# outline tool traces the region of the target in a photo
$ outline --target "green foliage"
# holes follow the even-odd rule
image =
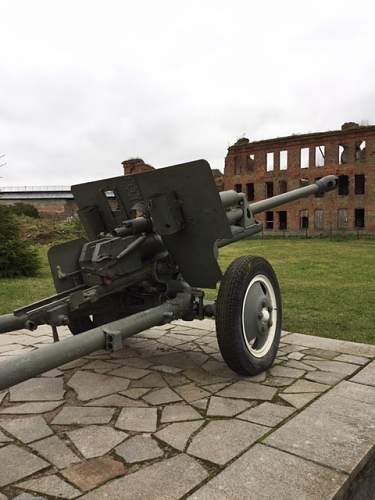
[[[37,209],[37,208],[30,204],[20,202],[18,203],[17,203],[11,207],[13,211],[16,215],[22,215],[33,218],[39,218],[39,213]]]
[[[57,229],[58,233],[59,240],[69,240],[74,239],[81,238],[85,237],[85,233],[79,218],[76,216],[72,216],[59,224]]]
[[[20,223],[22,239],[37,244],[52,244],[79,238],[85,237],[85,234],[78,217],[74,216],[62,221],[61,219],[47,218],[34,219],[23,215],[17,218]]]
[[[19,238],[19,226],[11,208],[6,206],[0,206],[0,244],[2,245],[5,241],[9,239],[13,240]]]
[[[34,276],[37,272],[40,266],[40,261],[36,250],[20,238],[20,227],[12,208],[0,206],[0,277],[30,276]]]

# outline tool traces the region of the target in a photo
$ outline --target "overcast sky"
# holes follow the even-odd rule
[[[69,184],[122,174],[121,161],[138,155],[157,168],[205,157],[213,168],[223,169],[227,147],[244,134],[252,140],[296,133],[340,128],[344,121],[375,121],[375,1],[318,0],[310,1],[177,0],[137,1],[0,0],[0,153],[5,153],[7,164],[0,169],[0,186],[25,185]]]

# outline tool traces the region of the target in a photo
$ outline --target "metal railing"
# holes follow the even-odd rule
[[[59,186],[0,186],[0,193],[19,192],[71,192],[71,186],[65,186],[61,185]]]

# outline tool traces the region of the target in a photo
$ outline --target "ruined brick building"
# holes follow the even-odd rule
[[[212,170],[218,190],[231,189],[245,192],[250,202],[256,201],[294,189],[328,174],[339,175],[339,189],[323,195],[297,201],[257,216],[264,224],[265,231],[272,233],[281,232],[298,233],[305,232],[319,234],[338,232],[375,232],[375,126],[361,126],[351,122],[343,125],[341,130],[304,134],[251,142],[246,138],[242,138],[229,148],[225,161],[224,178],[218,169]],[[0,187],[0,204],[11,204],[19,202],[30,203],[37,207],[42,216],[66,217],[75,213],[77,208],[69,187]],[[154,168],[138,157],[122,162],[123,172],[126,175],[150,171]]]
[[[122,162],[123,170],[124,175],[128,175],[141,173],[150,171],[154,170],[154,167],[145,163],[141,158],[131,158],[133,159],[129,159]]]
[[[155,169],[151,166],[145,163],[142,159],[138,158],[130,159],[122,162],[124,173],[124,175],[136,174],[150,171]],[[218,191],[222,191],[224,189],[224,185],[223,174],[217,169],[212,169],[212,172]]]
[[[234,145],[229,147],[225,161],[224,182],[225,189],[234,189],[246,193],[249,201],[256,201],[292,190],[329,174],[336,174],[339,178],[338,190],[322,195],[296,201],[256,217],[264,223],[265,231],[271,232],[286,231],[293,233],[306,232],[310,233],[349,232],[359,231],[368,232],[375,232],[375,126],[361,126],[351,122],[343,125],[341,130],[303,134],[251,142],[246,138],[239,139]]]

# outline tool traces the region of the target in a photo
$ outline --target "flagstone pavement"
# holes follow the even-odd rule
[[[115,352],[101,351],[72,362],[15,386],[0,394],[0,499],[15,498],[20,500],[58,498],[153,500],[298,499],[349,499],[351,485],[375,451],[375,346],[284,332],[275,364],[268,372],[251,378],[239,377],[224,364],[218,349],[213,320],[177,322],[148,330],[127,340],[125,349]],[[52,341],[47,326],[34,332],[22,331],[0,335],[0,360],[40,347]],[[64,328],[59,330],[61,339],[71,335]]]

